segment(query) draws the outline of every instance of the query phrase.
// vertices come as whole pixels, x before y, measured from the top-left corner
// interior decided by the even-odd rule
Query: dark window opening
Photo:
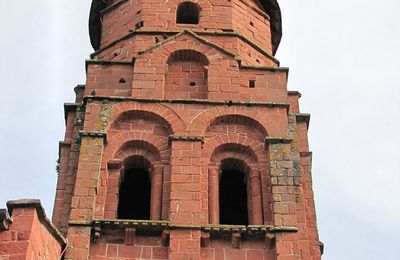
[[[255,80],[250,80],[249,83],[249,88],[255,88]]]
[[[251,20],[250,22],[250,25],[253,26],[254,26],[254,24]]]
[[[150,198],[151,186],[149,177],[149,173],[145,170],[141,169],[130,169],[125,172],[125,176],[124,180],[121,184],[119,192],[118,219],[131,219],[146,220],[150,219]]]
[[[123,78],[122,77],[119,81],[120,84],[122,84],[126,83],[126,80]]]
[[[198,5],[194,3],[190,2],[183,2],[178,6],[177,13],[177,18],[176,22],[178,23],[185,24],[197,24],[199,23],[199,19],[200,9]]]
[[[248,219],[247,196],[247,189],[246,184],[244,181],[245,174],[240,171],[231,170],[227,171],[223,171],[221,177],[219,187],[220,209],[220,224],[239,225],[248,225]]]

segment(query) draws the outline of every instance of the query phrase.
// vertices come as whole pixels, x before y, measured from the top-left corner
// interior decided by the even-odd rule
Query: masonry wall
[[[199,24],[188,25],[176,23],[176,15],[178,4],[185,1],[172,0],[164,1],[156,1],[132,0],[130,1],[117,1],[114,3],[122,3],[107,9],[104,13],[104,20],[102,34],[102,47],[106,46],[134,31],[180,31],[184,29],[189,29],[193,31],[200,32],[216,31],[223,32],[239,32],[259,46],[263,46],[267,52],[271,53],[272,49],[269,25],[269,18],[262,6],[258,1],[245,0],[223,1],[214,0],[210,1],[198,0],[192,1],[200,6],[200,15]]]

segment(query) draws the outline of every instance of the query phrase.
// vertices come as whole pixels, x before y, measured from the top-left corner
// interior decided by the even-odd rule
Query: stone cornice
[[[253,48],[260,52],[264,55],[269,58],[273,61],[279,66],[280,62],[274,56],[267,52],[249,39],[241,34],[236,32],[213,32],[197,31],[193,31],[192,33],[199,36],[216,36],[233,37],[237,37],[243,41],[248,44]],[[138,31],[132,31],[123,36],[91,54],[90,57],[92,59],[97,55],[102,52],[110,48],[123,41],[133,37],[137,35],[168,35],[173,36],[182,33],[182,31],[163,31],[143,30]]]
[[[138,54],[133,56],[133,61],[142,55],[155,49],[159,48],[165,44],[166,44],[171,41],[180,37],[181,36],[186,34],[189,35],[198,41],[215,49],[219,51],[232,58],[236,58],[239,62],[240,64],[240,59],[237,58],[235,54],[234,54],[228,50],[218,45],[199,36],[195,33],[189,30],[186,30],[186,29],[173,36],[168,38],[165,40],[146,49],[142,51],[139,51]]]
[[[140,229],[166,229],[170,230],[177,229],[181,229],[202,230],[208,232],[223,232],[232,233],[236,232],[243,233],[258,233],[262,232],[266,233],[293,232],[297,232],[299,228],[295,227],[284,226],[262,225],[228,225],[216,224],[202,225],[180,224],[173,224],[168,221],[140,220],[109,219],[103,220],[83,221],[70,221],[69,224],[71,226],[96,226],[116,228],[118,227],[123,228],[132,227]]]
[[[80,130],[79,133],[81,138],[84,137],[99,138],[103,138],[104,143],[108,142],[107,141],[107,134],[105,132],[97,131],[84,131]]]
[[[288,95],[291,96],[298,96],[298,98],[301,98],[302,96],[302,94],[298,91],[288,91]]]
[[[85,65],[86,71],[87,73],[88,66],[91,65],[116,65],[129,66],[133,66],[133,62],[131,61],[116,61],[100,60],[88,59],[90,60],[85,60]]]
[[[292,138],[286,137],[276,137],[270,136],[265,138],[266,144],[277,144],[279,143],[286,144],[290,143],[294,140]]]
[[[67,118],[69,113],[71,112],[75,112],[77,109],[81,104],[79,103],[64,103],[64,113],[65,125],[67,122]]]
[[[179,141],[196,142],[200,142],[204,143],[205,138],[201,136],[181,136],[171,135],[170,134],[169,139],[170,144],[173,141]]]
[[[307,113],[295,113],[297,123],[298,122],[306,122],[307,126],[307,128],[309,127],[310,119],[311,115]]]
[[[59,144],[59,149],[58,154],[60,158],[61,155],[61,149],[64,147],[71,147],[72,143],[72,141],[60,141]]]
[[[240,69],[247,70],[258,70],[274,72],[283,72],[287,73],[289,72],[289,68],[287,67],[277,67],[259,66],[254,66],[242,65],[241,64]]]
[[[156,103],[179,104],[196,104],[215,105],[219,105],[236,106],[259,107],[280,107],[288,109],[290,105],[287,103],[265,102],[249,102],[229,101],[231,100],[225,101],[199,100],[197,99],[190,100],[186,99],[179,100],[179,99],[172,100],[162,99],[149,99],[129,97],[102,96],[84,96],[84,104],[91,100],[99,101],[103,101],[105,100],[110,101],[121,102],[132,101],[150,103]]]

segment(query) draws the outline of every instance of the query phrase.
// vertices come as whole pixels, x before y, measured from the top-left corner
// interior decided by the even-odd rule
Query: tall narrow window
[[[200,8],[197,4],[190,2],[184,2],[180,4],[179,5],[177,9],[177,17],[176,21],[177,23],[186,24],[198,24],[199,22]]]
[[[141,169],[134,168],[126,171],[124,176],[124,180],[121,184],[119,192],[118,219],[131,219],[146,220],[150,219],[150,205],[151,187],[149,175],[148,171]]]
[[[220,224],[241,225],[248,225],[249,221],[248,220],[247,193],[247,189],[245,181],[245,175],[243,172],[234,170],[227,170],[220,173],[222,174],[219,186],[220,210]]]

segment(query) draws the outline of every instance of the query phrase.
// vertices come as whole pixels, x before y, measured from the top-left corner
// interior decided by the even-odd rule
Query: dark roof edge
[[[89,19],[89,30],[91,45],[95,51],[99,50],[101,41],[102,24],[101,19],[102,15],[102,11],[108,6],[105,0],[92,0]],[[270,16],[270,24],[272,40],[272,45],[273,55],[275,55],[279,46],[282,36],[282,22],[281,11],[277,0],[261,0],[261,2],[268,15]]]
[[[40,221],[46,228],[54,237],[60,244],[63,248],[67,245],[67,241],[59,231],[52,223],[47,217],[44,209],[41,204],[41,201],[38,199],[23,199],[19,200],[12,200],[7,202],[6,204],[9,212],[12,217],[12,213],[13,209],[18,208],[35,208],[37,211],[38,216]]]
[[[261,0],[261,2],[270,18],[270,22],[272,46],[273,55],[275,55],[277,51],[281,41],[282,35],[282,21],[281,10],[277,0]]]

